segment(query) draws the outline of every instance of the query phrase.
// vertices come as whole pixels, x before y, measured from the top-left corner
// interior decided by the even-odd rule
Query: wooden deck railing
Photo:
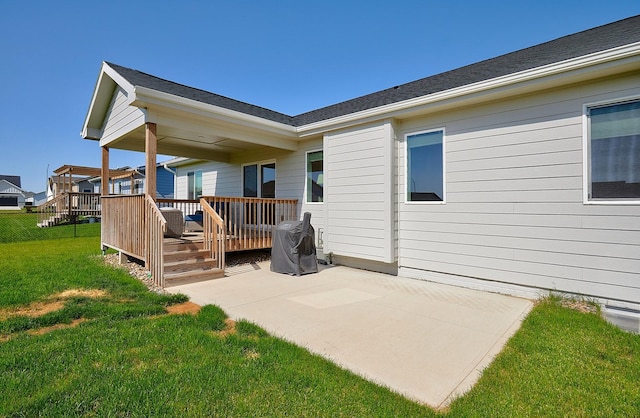
[[[203,210],[201,205],[200,200],[191,200],[181,199],[183,200],[175,199],[170,199],[158,198],[156,200],[158,207],[162,208],[165,207],[170,207],[175,208],[181,210],[184,216],[194,214]]]
[[[92,193],[64,192],[42,205],[38,206],[38,224],[42,225],[53,217],[65,217],[68,219],[78,216],[101,216],[100,194]]]
[[[154,283],[160,286],[164,286],[163,247],[164,233],[166,229],[166,222],[153,199],[145,195],[102,196],[102,221],[101,225],[102,237],[102,245],[119,251],[144,261],[147,269],[151,272]]]
[[[211,196],[203,196],[201,200],[208,202],[215,212],[222,218],[227,237],[226,252],[257,249],[271,248],[273,231],[280,221],[297,219],[297,199],[279,199]]]
[[[226,240],[227,242],[224,223],[223,219],[217,214],[205,199],[201,199],[200,204],[203,209],[203,224],[204,248],[209,251],[209,256],[216,261],[216,267],[223,270],[225,266]]]
[[[158,286],[164,287],[164,234],[166,230],[166,220],[159,209],[156,203],[150,196],[146,195],[145,203],[147,227],[146,236],[147,243],[146,250],[146,267],[150,270],[154,283]]]

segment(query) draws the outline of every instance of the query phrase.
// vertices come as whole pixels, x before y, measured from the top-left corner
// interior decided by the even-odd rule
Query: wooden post
[[[152,199],[156,200],[156,169],[157,147],[157,127],[155,123],[147,122],[146,125],[145,147],[146,157],[145,182],[145,191]]]
[[[102,147],[102,155],[101,178],[101,196],[109,196],[109,147]]]

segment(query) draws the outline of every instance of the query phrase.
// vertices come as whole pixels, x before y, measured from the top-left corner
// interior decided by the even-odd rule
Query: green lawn
[[[339,416],[358,417],[479,416],[637,416],[640,405],[640,336],[624,333],[594,315],[563,308],[554,299],[539,303],[470,393],[454,402],[448,411],[438,413],[366,381],[298,347],[278,339],[250,323],[238,322],[235,335],[220,333],[226,326],[224,312],[213,306],[204,307],[198,315],[163,315],[167,306],[184,301],[184,296],[163,296],[148,292],[143,285],[120,270],[106,267],[99,261],[99,238],[79,238],[48,241],[0,244],[0,403],[0,416]],[[57,303],[60,308],[41,316],[28,316],[30,312]],[[84,319],[80,325],[37,334],[53,325],[67,324]],[[94,291],[70,293],[69,289]]]
[[[28,213],[12,211],[0,211],[0,243],[31,241],[32,240],[55,239],[77,237],[96,237],[100,236],[100,223],[85,223],[61,225],[47,228],[41,228],[37,227],[38,217],[38,213]]]

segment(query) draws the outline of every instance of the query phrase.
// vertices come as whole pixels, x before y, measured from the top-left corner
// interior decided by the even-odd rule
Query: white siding
[[[331,252],[336,255],[364,259],[392,264],[395,260],[395,234],[394,219],[395,215],[394,168],[394,130],[391,122],[386,121],[378,124],[325,135],[324,147],[325,169],[325,205],[327,205],[327,214],[325,238],[325,253]]]
[[[145,114],[140,108],[127,105],[127,97],[125,92],[121,87],[117,87],[113,97],[103,124],[102,142],[107,143],[120,137],[128,133],[145,124]]]
[[[211,161],[179,167],[177,170],[177,184],[176,199],[187,199],[188,195],[187,185],[188,187],[187,173],[193,171],[202,170],[203,195],[208,196],[217,196],[234,197],[241,196],[241,168],[237,165],[220,162],[215,162]]]
[[[417,270],[436,273],[433,277],[451,277],[453,282],[460,276],[587,295],[605,299],[640,303],[640,205],[583,205],[582,111],[585,103],[640,94],[640,77],[636,76],[564,89],[398,123],[398,200],[404,203],[404,133],[445,126],[446,132],[447,203],[443,205],[399,204],[399,264],[401,274]]]

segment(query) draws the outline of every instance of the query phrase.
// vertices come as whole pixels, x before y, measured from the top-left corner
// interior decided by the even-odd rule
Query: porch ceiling
[[[158,142],[157,149],[158,154],[218,161],[227,161],[232,154],[250,151],[274,149],[295,150],[293,145],[278,146],[266,145],[269,143],[250,142],[245,140],[230,138],[210,132],[204,133],[192,132],[165,125],[158,124],[156,133]],[[110,144],[109,148],[114,148],[134,151],[145,152],[145,126],[142,125]]]
[[[167,109],[157,106],[145,109],[147,121],[156,123],[157,150],[159,154],[219,161],[227,161],[232,154],[261,150],[278,150],[293,151],[297,149],[299,138],[295,133],[267,127],[261,127],[238,121],[196,114],[175,109]],[[145,152],[145,124],[141,125],[108,144],[109,148],[114,148]]]

